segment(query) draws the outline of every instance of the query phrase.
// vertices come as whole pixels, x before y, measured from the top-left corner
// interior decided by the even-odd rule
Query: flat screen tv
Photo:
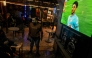
[[[79,32],[88,36],[89,37],[91,37],[92,33],[92,0],[65,0],[62,14],[60,22],[61,23],[68,26],[69,27]]]

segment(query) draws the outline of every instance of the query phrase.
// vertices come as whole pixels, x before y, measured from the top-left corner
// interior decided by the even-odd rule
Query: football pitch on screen
[[[80,32],[90,37],[92,34],[92,2],[91,4],[92,0],[77,0],[78,2],[78,8],[76,10],[76,12],[75,12],[79,19],[79,32]],[[71,14],[72,5],[74,1],[77,1],[75,0],[68,0],[66,3],[64,10],[63,14],[62,12],[61,23],[62,23],[66,25],[67,23],[68,16]]]

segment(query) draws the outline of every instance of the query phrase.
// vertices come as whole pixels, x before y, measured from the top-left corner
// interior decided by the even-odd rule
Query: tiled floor
[[[48,39],[48,35],[49,35],[46,31],[46,30],[50,30],[50,28],[43,28],[43,38],[41,42],[40,40],[40,52],[41,56],[40,57],[36,57],[35,54],[33,54],[33,55],[28,54],[28,52],[30,48],[30,43],[27,39],[28,33],[28,29],[29,31],[28,27],[25,27],[24,33],[24,37],[22,39],[22,34],[20,32],[19,36],[17,33],[15,39],[13,39],[13,32],[11,31],[7,31],[9,32],[5,35],[12,40],[14,40],[14,42],[18,44],[23,43],[23,53],[21,57],[22,58],[54,58],[53,48],[54,38],[51,39],[51,43],[47,43],[46,40]],[[34,44],[33,52],[34,50],[34,53],[35,53],[36,48]],[[56,28],[57,27],[54,27],[54,31]],[[5,30],[5,29],[4,28],[4,30]]]

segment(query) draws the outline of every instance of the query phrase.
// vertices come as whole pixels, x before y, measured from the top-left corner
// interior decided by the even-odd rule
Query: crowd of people
[[[16,48],[12,48],[11,46],[17,46],[17,44],[14,44],[14,41],[11,40],[9,38],[7,38],[5,32],[4,31],[3,28],[6,28],[6,29],[10,27],[14,27],[14,26],[17,27],[22,24],[24,25],[25,24],[26,25],[26,23],[25,20],[27,19],[23,16],[23,13],[20,11],[19,10],[16,10],[14,13],[12,12],[10,13],[8,12],[6,13],[6,16],[4,16],[4,14],[0,13],[0,56],[1,58],[14,58],[16,55],[19,56],[16,54]],[[5,18],[6,17],[6,18]]]
[[[12,13],[7,12],[6,14],[6,18],[4,17],[2,13],[0,13],[0,24],[2,27],[6,27],[7,26],[8,27],[17,26],[21,24],[28,25],[28,24],[31,19],[28,17],[24,17],[24,15],[21,11],[17,10],[15,11],[10,12]]]
[[[2,27],[0,30],[0,47],[1,51],[0,52],[2,51],[7,52],[11,55],[12,58],[14,57],[13,52],[14,54],[15,50],[13,47],[11,50],[11,46],[13,45],[17,45],[15,44],[14,43],[14,42],[8,39],[5,34],[2,28],[5,27],[8,27],[6,28],[10,27],[17,26],[17,27],[22,24],[24,25],[28,24],[29,30],[29,34],[27,35],[31,38],[29,38],[30,42],[30,49],[29,53],[33,54],[31,53],[33,53],[32,49],[33,50],[34,43],[36,46],[36,56],[40,56],[39,50],[39,46],[40,40],[42,40],[43,35],[42,26],[38,21],[39,19],[39,15],[37,18],[37,15],[36,17],[34,13],[30,15],[29,14],[27,18],[25,18],[23,13],[21,11],[17,10],[16,11],[9,13],[6,14],[6,18],[5,20],[3,16],[0,12],[0,26]],[[53,26],[52,30],[54,28]],[[26,21],[27,20],[29,21]],[[5,44],[6,43],[8,44]]]

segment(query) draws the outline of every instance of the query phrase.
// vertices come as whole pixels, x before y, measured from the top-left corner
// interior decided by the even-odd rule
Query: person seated
[[[0,48],[1,46],[0,50],[5,51],[3,52],[8,52],[11,56],[12,57],[13,57],[13,53],[17,50],[15,48],[11,48],[11,46],[15,46],[17,44],[14,44],[14,42],[8,39],[5,34],[1,27],[0,28]]]
[[[5,33],[4,32],[1,27],[0,25],[0,44],[8,44],[10,46],[15,45],[14,42],[15,41],[12,41],[6,37]]]

